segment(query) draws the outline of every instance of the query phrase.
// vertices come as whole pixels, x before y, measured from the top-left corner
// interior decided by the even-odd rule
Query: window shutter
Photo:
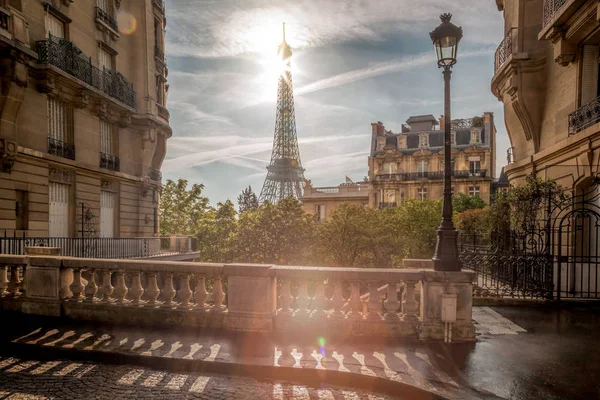
[[[584,45],[583,50],[582,71],[581,106],[589,103],[598,97],[598,65],[599,47],[594,45]]]

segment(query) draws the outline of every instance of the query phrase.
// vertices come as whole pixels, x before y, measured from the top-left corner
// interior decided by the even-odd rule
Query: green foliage
[[[396,217],[392,223],[397,227],[398,235],[402,240],[402,244],[404,248],[405,258],[410,258],[425,259],[433,256],[437,239],[437,229],[440,225],[442,212],[442,200],[406,200],[394,209]]]
[[[237,213],[232,202],[228,200],[223,203],[218,203],[216,209],[210,209],[205,220],[204,220],[200,230],[197,234],[198,238],[198,247],[200,254],[200,260],[204,262],[232,262],[234,257],[232,246],[232,242],[238,227],[238,222],[236,218]]]
[[[490,218],[490,208],[483,208],[481,209],[471,209],[464,211],[456,216],[456,227],[460,232],[464,234],[487,233],[491,231]]]
[[[193,184],[190,190],[187,189],[188,181],[180,178],[176,183],[169,179],[165,184],[161,195],[159,212],[160,220],[160,236],[181,235],[196,235],[203,223],[207,215],[209,200],[205,197],[201,195],[205,185],[199,184]]]
[[[239,212],[240,214],[252,209],[259,208],[259,203],[256,195],[252,189],[249,185],[248,188],[243,190],[237,199],[239,208]]]
[[[457,194],[459,195],[454,195],[452,199],[453,209],[454,213],[461,213],[467,210],[482,209],[486,207],[487,205],[479,195],[472,196],[461,193]]]

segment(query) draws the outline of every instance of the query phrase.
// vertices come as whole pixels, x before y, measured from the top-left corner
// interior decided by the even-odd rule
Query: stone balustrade
[[[473,340],[474,332],[471,321],[472,287],[473,274],[468,272],[441,273],[431,270],[294,267],[251,264],[224,264],[135,260],[111,260],[62,257],[0,256],[0,308],[34,314],[60,316],[74,319],[162,326],[183,325],[249,331],[357,335],[418,337],[422,339],[443,339],[443,324],[441,320],[442,294],[453,293],[457,295],[457,318],[452,331],[454,340]]]

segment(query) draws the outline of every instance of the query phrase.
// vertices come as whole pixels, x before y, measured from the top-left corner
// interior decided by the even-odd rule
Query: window
[[[384,202],[390,204],[395,204],[396,200],[395,195],[395,190],[393,189],[387,189],[385,190],[384,191]]]
[[[165,104],[165,94],[164,81],[162,77],[161,76],[157,76],[156,82],[156,86],[157,94],[156,92],[157,103],[162,106],[166,105]]]
[[[469,196],[479,196],[480,194],[480,187],[478,186],[469,186],[468,191]]]
[[[422,176],[424,176],[427,174],[428,170],[428,161],[426,160],[421,160],[417,162],[417,173]]]
[[[69,185],[53,182],[49,182],[49,237],[69,237]]]
[[[387,138],[379,136],[381,137],[377,137],[376,150],[377,151],[378,151],[382,150],[386,143],[386,139]]]
[[[96,0],[96,4],[98,8],[107,13],[109,12],[109,8],[108,1],[110,0]]]
[[[426,133],[423,133],[419,134],[419,147],[429,147],[429,135]]]
[[[163,31],[161,22],[159,20],[155,19],[154,23],[155,37],[155,45],[158,49],[163,50],[163,35],[162,33]]]
[[[113,141],[113,126],[109,122],[104,120],[100,120],[100,151],[105,154],[109,155],[113,155],[114,150]]]
[[[316,214],[317,222],[321,222],[325,221],[326,217],[326,205],[322,204],[317,204],[316,207]]]
[[[407,148],[407,137],[405,136],[399,136],[398,144],[399,148],[403,149]]]
[[[98,54],[98,62],[100,70],[105,69],[111,70],[114,69],[113,64],[113,54],[112,54],[104,48],[103,47],[99,47]]]
[[[392,174],[397,172],[397,163],[395,162],[385,162],[383,165],[383,167],[384,173],[388,174]]]
[[[479,173],[481,168],[481,164],[480,157],[469,157],[469,171],[471,175],[477,174]]]
[[[155,206],[154,209],[154,231],[152,231],[156,234],[159,233],[159,228],[158,211],[158,207]]]
[[[71,125],[71,108],[67,103],[54,98],[48,98],[47,106],[48,108],[48,136],[53,139],[63,142],[68,142],[70,138],[69,130]]]
[[[583,46],[581,92],[581,106],[585,105],[597,98],[600,93],[598,88],[600,84],[598,77],[599,71],[598,64],[599,50],[599,46],[595,45],[586,45]]]
[[[481,143],[481,129],[479,128],[472,128],[471,131],[471,143]]]
[[[101,191],[100,202],[100,237],[114,237],[115,196],[114,192],[105,191]]]
[[[16,230],[28,230],[28,192],[21,190],[16,190],[15,214],[16,218]]]
[[[50,13],[46,13],[46,31],[48,37],[53,36],[51,37],[65,38],[65,23],[61,20],[55,16]]]
[[[418,200],[426,200],[427,198],[427,188],[419,188],[417,192],[417,196]]]
[[[456,131],[451,131],[451,145],[456,145]]]

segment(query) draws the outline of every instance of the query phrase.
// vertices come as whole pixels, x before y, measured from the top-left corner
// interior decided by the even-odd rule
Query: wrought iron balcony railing
[[[543,5],[543,17],[542,26],[545,27],[554,17],[557,13],[568,0],[544,0]]]
[[[568,132],[569,136],[573,135],[586,128],[596,123],[600,122],[600,96],[591,102],[581,107],[568,115],[568,126],[569,124]]]
[[[508,58],[514,51],[513,42],[514,44],[513,38],[517,31],[517,28],[511,28],[507,33],[505,37],[500,44],[496,50],[495,54],[494,65],[494,74],[504,65]]]
[[[425,172],[415,172],[407,173],[403,174],[405,180],[430,180],[443,179],[444,175],[445,174],[441,171],[429,171]]]
[[[95,7],[96,11],[96,19],[97,19],[105,23],[109,26],[114,30],[118,32],[118,26],[116,18],[108,13],[106,11],[99,7]]]
[[[0,7],[0,29],[7,31],[9,31],[10,17],[10,12],[2,7]]]
[[[74,144],[65,142],[54,138],[48,137],[48,153],[54,155],[61,157],[70,159],[75,161],[75,148]]]
[[[159,170],[152,168],[150,168],[149,171],[149,178],[155,181],[159,181],[159,183],[162,179],[162,174]]]
[[[459,179],[464,178],[485,178],[487,174],[487,170],[481,169],[479,170],[465,170],[453,171],[452,176]]]
[[[156,46],[155,46],[154,50],[155,54],[155,58],[156,56],[159,60],[164,61],[165,57],[164,52],[160,47]]]
[[[158,114],[158,116],[166,120],[167,121],[169,121],[170,115],[170,114],[166,108],[159,104],[157,104]]]
[[[396,207],[397,203],[395,202],[383,202],[379,203],[379,209],[383,209],[389,207]]]
[[[376,175],[376,180],[381,181],[391,181],[389,180],[396,181],[400,181],[404,179],[404,174],[400,173],[390,173],[386,174],[380,174]]]
[[[119,158],[113,155],[108,154],[101,152],[100,153],[100,165],[99,163],[100,168],[104,168],[115,171],[119,171],[120,167],[120,162]]]
[[[132,108],[136,106],[136,96],[133,84],[129,81],[120,73],[116,71],[107,69],[100,69],[92,65],[91,58],[86,55],[76,46],[72,43],[64,39],[52,36],[48,39],[36,42],[39,64],[49,64],[54,66],[74,77]]]

